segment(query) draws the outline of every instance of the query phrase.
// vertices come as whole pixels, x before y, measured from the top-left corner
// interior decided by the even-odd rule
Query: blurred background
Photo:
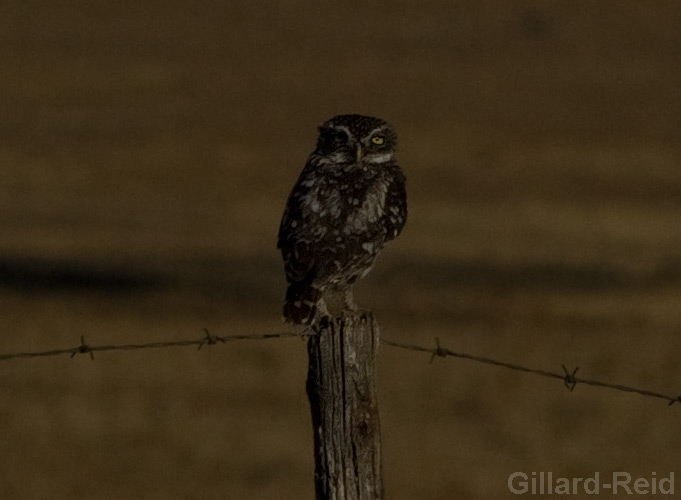
[[[275,238],[286,198],[316,140],[316,125],[338,113],[362,113],[386,118],[400,133],[400,159],[408,179],[410,217],[404,234],[387,249],[357,292],[358,303],[374,311],[387,339],[449,348],[550,370],[579,366],[579,375],[675,394],[681,393],[681,223],[681,19],[678,2],[504,2],[497,0],[445,2],[111,2],[8,1],[0,9],[0,352],[35,351],[76,346],[82,334],[90,344],[118,344],[201,338],[204,327],[218,335],[286,332],[280,318],[285,282]],[[313,498],[312,432],[304,386],[307,367],[305,343],[294,338],[193,349],[98,353],[94,359],[67,356],[2,362],[0,498],[11,499]],[[386,499],[506,498],[509,473],[551,471],[555,476],[578,477],[621,471],[648,477],[679,470],[680,409],[659,400],[582,386],[569,393],[562,383],[451,358],[428,364],[428,355],[382,347],[378,366]]]

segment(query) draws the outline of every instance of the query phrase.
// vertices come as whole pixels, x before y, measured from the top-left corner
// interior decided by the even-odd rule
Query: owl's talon
[[[344,290],[344,311],[357,312],[359,309],[357,305],[355,304],[352,286],[349,287]]]
[[[342,317],[351,317],[349,318],[356,317],[365,318],[371,315],[371,310],[362,308],[356,307],[351,310],[345,309],[342,313]]]

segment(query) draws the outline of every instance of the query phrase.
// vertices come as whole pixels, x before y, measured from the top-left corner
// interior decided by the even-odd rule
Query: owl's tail
[[[317,310],[317,305],[322,296],[322,291],[304,282],[293,282],[288,285],[283,312],[285,321],[290,323],[299,324],[310,325],[314,323]]]

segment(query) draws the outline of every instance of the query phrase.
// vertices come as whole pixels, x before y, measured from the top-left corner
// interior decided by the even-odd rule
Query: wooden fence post
[[[318,335],[310,337],[308,342],[309,368],[307,382],[307,391],[311,408],[314,433],[315,485],[317,500],[374,500],[383,498],[380,453],[380,427],[375,382],[375,360],[379,343],[379,328],[371,313],[365,313],[346,316],[325,322],[317,328]]]

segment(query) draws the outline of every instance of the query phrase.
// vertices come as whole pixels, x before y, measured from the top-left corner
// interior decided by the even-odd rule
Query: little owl
[[[320,125],[316,148],[311,154],[288,199],[279,230],[278,247],[282,253],[288,285],[284,308],[284,319],[292,323],[310,325],[328,314],[323,295],[328,292],[343,294],[345,310],[357,311],[352,295],[353,284],[369,272],[376,258],[386,243],[399,235],[405,224],[407,216],[405,178],[394,156],[397,138],[393,129],[384,121],[378,118],[358,115],[339,115]]]

